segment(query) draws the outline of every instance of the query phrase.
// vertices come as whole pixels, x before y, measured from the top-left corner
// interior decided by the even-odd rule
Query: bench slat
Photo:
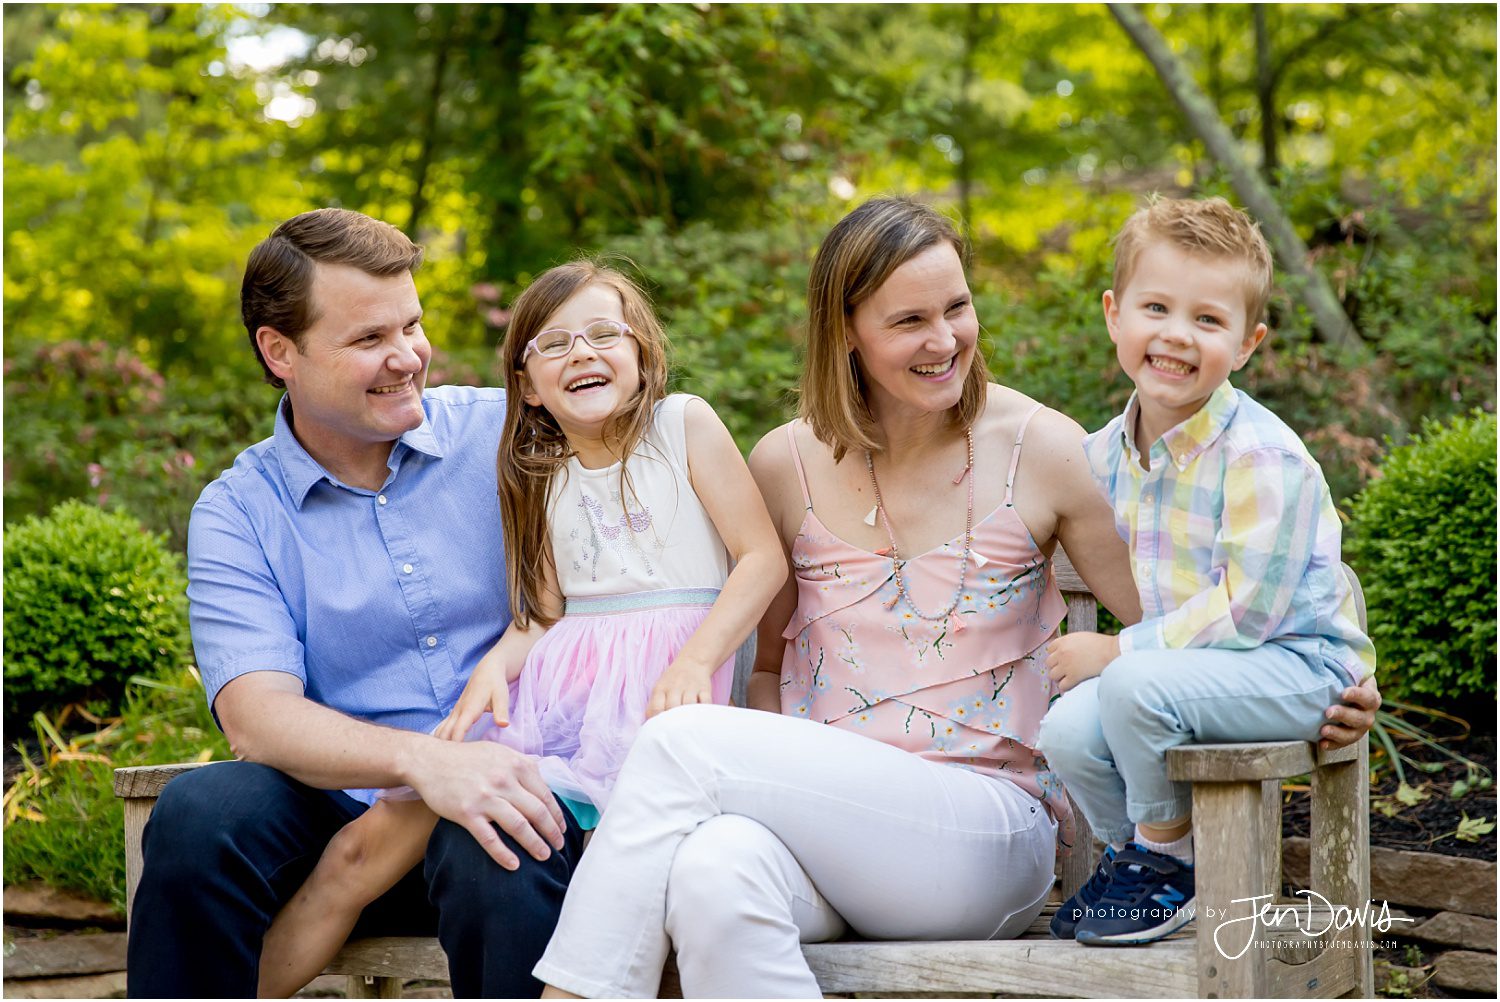
[[[1323,766],[1356,760],[1360,744],[1323,751],[1309,741],[1189,745],[1167,750],[1168,776],[1175,781],[1229,782],[1280,779],[1309,774]]]
[[[1137,950],[1089,949],[1068,941],[1030,939],[983,942],[904,942],[809,944],[802,949],[824,993],[958,993],[991,992],[1010,995],[1149,998],[1194,996],[1197,991],[1195,943],[1192,937],[1159,942],[1151,947],[1148,964]]]
[[[205,762],[191,762],[160,765],[115,768],[113,776],[113,791],[117,798],[157,798],[167,783],[183,773],[211,763]]]

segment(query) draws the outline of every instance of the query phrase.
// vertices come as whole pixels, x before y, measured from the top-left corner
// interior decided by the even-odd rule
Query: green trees
[[[1227,172],[1179,117],[1170,96],[1103,5],[910,6],[892,5],[276,5],[268,9],[176,5],[6,8],[5,291],[8,361],[26,360],[33,344],[101,340],[161,375],[172,421],[142,418],[137,439],[165,438],[202,462],[192,477],[212,477],[224,444],[261,429],[248,415],[270,411],[235,317],[238,274],[250,246],[278,220],[314,205],[345,204],[405,226],[430,247],[420,286],[434,339],[481,373],[517,290],[537,271],[581,251],[629,253],[681,331],[684,388],[715,391],[742,442],[782,415],[795,364],[803,265],[826,227],[857,200],[880,191],[920,191],[961,214],[976,246],[972,276],[996,350],[997,374],[1094,423],[1122,393],[1093,306],[1107,281],[1108,236],[1147,191],[1228,193]],[[1343,496],[1364,484],[1388,434],[1399,442],[1421,420],[1494,405],[1494,10],[1397,4],[1279,7],[1164,5],[1143,9],[1185,72],[1216,106],[1228,143],[1273,186],[1275,201],[1370,350],[1349,357],[1324,345],[1289,282],[1272,302],[1273,338],[1244,379],[1308,438]],[[84,487],[89,463],[121,472],[145,463],[68,433],[65,407],[47,431],[21,425],[6,441],[69,440],[67,486],[18,509],[36,511]],[[7,499],[27,493],[19,466],[7,477]]]

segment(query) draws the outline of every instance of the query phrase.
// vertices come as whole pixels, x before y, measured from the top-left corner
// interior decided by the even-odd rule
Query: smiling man
[[[411,786],[441,818],[422,864],[363,915],[361,933],[437,934],[447,952],[456,997],[522,997],[541,989],[529,974],[551,933],[582,844],[530,760],[495,742],[443,743],[429,734],[453,704],[473,667],[509,622],[494,465],[506,402],[502,390],[424,386],[431,354],[413,276],[423,251],[393,227],[351,211],[324,208],[283,222],[250,256],[242,289],[242,316],[252,346],[272,385],[285,388],[272,437],[249,448],[199,497],[190,522],[188,550],[192,638],[211,706],[240,761],[210,765],[182,776],[166,788],[144,833],[145,863],[132,914],[128,969],[132,997],[250,997],[255,995],[262,938],[277,912],[303,882],[334,833],[366,808],[382,787]]]

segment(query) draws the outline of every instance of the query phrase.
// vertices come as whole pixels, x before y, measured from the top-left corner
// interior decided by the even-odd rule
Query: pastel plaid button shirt
[[[1201,410],[1150,445],[1148,470],[1142,467],[1133,436],[1139,404],[1133,394],[1124,413],[1084,440],[1091,471],[1111,501],[1118,531],[1129,546],[1132,570],[1142,603],[1143,621],[1120,632],[1120,651],[1202,647],[1245,649],[1272,642],[1335,667],[1354,684],[1375,670],[1375,647],[1359,628],[1353,595],[1340,567],[1340,523],[1323,475],[1296,434],[1270,411],[1227,383],[1219,387]]]

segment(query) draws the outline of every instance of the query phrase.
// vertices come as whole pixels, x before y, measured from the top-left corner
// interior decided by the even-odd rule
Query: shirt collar
[[[1180,424],[1168,430],[1160,440],[1178,469],[1184,469],[1225,431],[1238,408],[1239,398],[1233,387],[1226,381],[1213,392],[1204,406]],[[1133,430],[1136,426],[1139,412],[1138,393],[1133,393],[1127,405],[1122,430],[1125,450],[1134,464],[1138,464],[1140,457],[1135,445]]]
[[[273,437],[283,476],[296,507],[300,510],[308,493],[321,480],[333,478],[304,448],[293,432],[290,421],[291,403],[289,394],[285,394],[278,405]],[[444,458],[444,451],[438,440],[427,413],[424,399],[424,419],[421,425],[403,434],[397,441],[388,461],[388,467],[393,474],[399,468],[402,456],[409,449],[437,459]]]

